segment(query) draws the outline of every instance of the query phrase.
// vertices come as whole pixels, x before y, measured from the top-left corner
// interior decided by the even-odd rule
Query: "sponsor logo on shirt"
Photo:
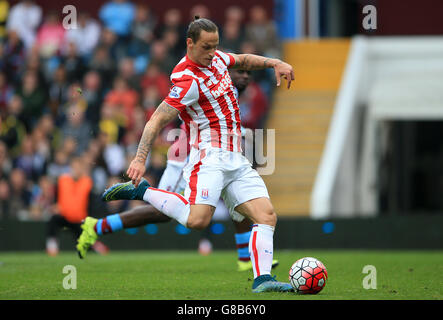
[[[223,95],[226,90],[227,89],[232,85],[232,81],[230,77],[228,72],[225,73],[225,74],[214,89],[210,90],[211,93],[214,98],[216,99],[222,95]]]

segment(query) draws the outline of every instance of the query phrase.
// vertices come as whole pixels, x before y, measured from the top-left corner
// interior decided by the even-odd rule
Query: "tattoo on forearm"
[[[144,164],[155,140],[160,131],[164,128],[166,124],[176,117],[179,113],[176,109],[170,106],[165,103],[161,103],[152,116],[150,120],[146,123],[138,148],[135,160]]]
[[[251,54],[242,54],[238,56],[238,62],[237,67],[246,70],[252,70],[263,69],[273,67],[282,62],[275,59]]]

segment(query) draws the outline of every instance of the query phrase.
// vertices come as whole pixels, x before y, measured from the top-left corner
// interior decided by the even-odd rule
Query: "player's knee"
[[[265,210],[260,213],[257,223],[262,224],[270,225],[271,226],[275,226],[277,222],[277,216],[274,210],[270,209],[269,210]]]
[[[208,227],[209,223],[210,223],[210,219],[200,218],[202,217],[194,218],[189,217],[188,221],[187,222],[187,228],[197,230],[203,230]]]

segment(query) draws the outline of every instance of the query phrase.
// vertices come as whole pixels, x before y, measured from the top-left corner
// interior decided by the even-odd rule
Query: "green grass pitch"
[[[237,272],[236,267],[236,251],[216,251],[208,256],[201,256],[195,251],[132,251],[128,252],[112,251],[108,256],[100,256],[94,253],[89,253],[85,260],[80,260],[74,251],[64,252],[56,257],[49,257],[44,253],[0,253],[0,299],[115,299],[182,300],[247,300],[251,299],[282,300],[326,299],[333,300],[350,299],[373,300],[410,299],[443,299],[443,251],[360,251],[338,250],[308,250],[286,251],[276,251],[275,257],[280,261],[280,265],[273,271],[279,281],[288,281],[288,271],[293,262],[302,257],[309,256],[315,257],[322,261],[327,267],[329,278],[325,288],[318,295],[302,295],[291,293],[271,293],[255,294],[251,292],[252,272]],[[373,265],[376,269],[377,289],[364,289],[362,283],[366,274],[362,273],[364,265]],[[63,268],[67,265],[76,266],[77,288],[68,290],[63,288],[63,278],[71,274],[63,273]]]

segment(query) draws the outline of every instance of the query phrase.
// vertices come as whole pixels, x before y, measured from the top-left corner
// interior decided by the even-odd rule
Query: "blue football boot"
[[[294,290],[291,284],[289,283],[279,282],[277,281],[275,276],[273,277],[269,275],[262,275],[256,278],[255,277],[252,288],[252,292],[256,293],[267,292],[293,292]]]
[[[111,188],[106,189],[102,196],[102,201],[125,200],[143,200],[143,196],[145,192],[150,185],[146,179],[142,178],[137,188],[133,185],[132,180],[124,183],[117,183],[110,187]]]

